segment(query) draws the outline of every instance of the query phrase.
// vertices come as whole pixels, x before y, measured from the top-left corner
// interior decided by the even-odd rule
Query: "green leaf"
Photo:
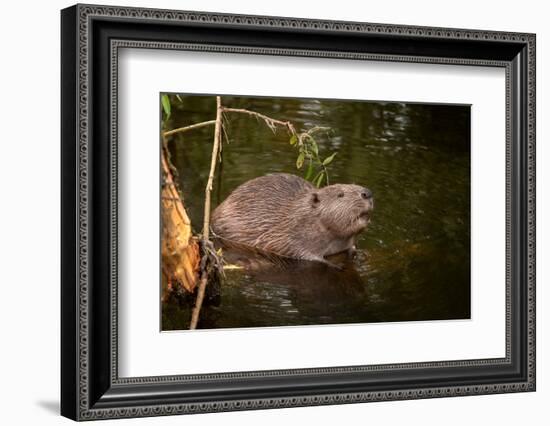
[[[313,164],[310,160],[309,165],[307,171],[305,175],[305,180],[310,180],[313,174],[314,168]]]
[[[316,142],[312,137],[311,140],[311,148],[313,152],[314,152],[317,157],[319,153],[318,149],[318,146]]]
[[[183,100],[179,94],[176,95],[176,96],[178,100],[182,103],[183,103]]]
[[[292,135],[290,139],[290,145],[295,146],[298,141],[298,139],[296,135]]]
[[[298,157],[296,161],[296,165],[297,169],[300,169],[302,166],[304,162],[305,157],[305,153],[303,152],[301,152]]]
[[[165,94],[161,96],[161,101],[163,108],[164,111],[166,115],[166,119],[168,119],[170,116],[171,112],[171,108],[170,101],[168,95]]]
[[[317,188],[319,188],[325,176],[325,174],[323,170],[322,172],[320,172],[314,183]]]
[[[331,163],[333,160],[336,154],[337,153],[333,153],[333,154],[326,158],[325,159],[322,164],[325,166]]]

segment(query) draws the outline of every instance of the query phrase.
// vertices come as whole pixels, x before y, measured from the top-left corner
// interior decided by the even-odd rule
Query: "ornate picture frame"
[[[61,370],[61,414],[75,420],[84,420],[240,410],[529,391],[535,391],[535,34],[314,20],[85,5],[76,5],[61,12],[62,84],[61,156],[62,164],[62,195]],[[505,357],[496,358],[312,368],[143,377],[118,377],[118,254],[117,93],[119,81],[117,62],[119,49],[126,48],[177,50],[414,63],[491,66],[506,70],[506,230],[506,328]]]

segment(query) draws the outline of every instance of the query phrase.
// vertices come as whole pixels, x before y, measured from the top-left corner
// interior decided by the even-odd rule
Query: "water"
[[[306,262],[298,262],[286,267],[261,265],[243,270],[229,270],[222,285],[220,306],[208,305],[203,308],[199,328],[248,327],[454,319],[470,318],[470,110],[468,106],[453,106],[374,102],[355,102],[307,99],[224,97],[221,101],[225,106],[248,109],[294,123],[302,131],[315,126],[332,127],[332,136],[318,140],[321,153],[338,152],[329,169],[331,183],[356,183],[370,188],[374,192],[375,208],[369,228],[359,236],[357,257],[352,261],[343,261],[344,271]],[[228,114],[226,128],[229,144],[224,144],[222,165],[214,186],[213,209],[236,187],[247,180],[272,172],[304,174],[295,167],[297,154],[284,130],[273,134],[262,122],[244,115]],[[208,176],[213,135],[213,126],[179,135],[170,141],[171,158],[179,173],[179,180],[188,213],[196,230],[200,230],[203,216],[204,190]],[[183,103],[173,98],[173,113],[165,126],[169,129],[215,118],[215,98],[211,96],[182,96]],[[163,330],[189,328],[190,308],[171,301],[163,306]]]

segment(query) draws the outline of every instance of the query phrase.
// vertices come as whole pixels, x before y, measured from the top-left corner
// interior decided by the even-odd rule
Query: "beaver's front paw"
[[[355,245],[353,246],[347,250],[347,255],[348,259],[352,260],[355,259],[355,258],[357,254],[357,250]]]

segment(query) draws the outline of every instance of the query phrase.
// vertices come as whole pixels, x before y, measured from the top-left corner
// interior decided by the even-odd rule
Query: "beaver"
[[[258,177],[246,182],[235,189],[212,213],[211,227],[213,234],[223,242],[252,248],[268,253],[290,258],[321,262],[331,265],[324,257],[344,252],[354,254],[356,236],[367,227],[374,204],[372,192],[367,188],[353,184],[334,184],[321,188],[317,188],[309,182],[296,175],[278,173]]]

